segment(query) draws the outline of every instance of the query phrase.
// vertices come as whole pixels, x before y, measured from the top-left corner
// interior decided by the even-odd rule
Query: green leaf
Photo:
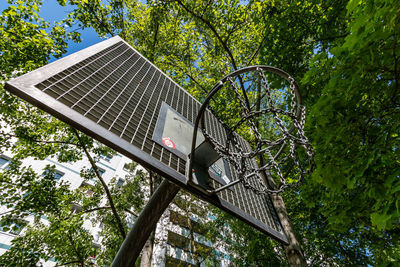
[[[391,215],[390,214],[372,213],[370,217],[371,217],[371,220],[372,224],[378,227],[378,229],[382,230],[386,228],[387,224],[391,217]]]

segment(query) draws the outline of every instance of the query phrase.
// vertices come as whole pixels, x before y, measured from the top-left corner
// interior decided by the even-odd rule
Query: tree
[[[124,213],[123,214],[124,227],[128,233],[130,228],[145,204],[145,200],[149,198],[148,186],[149,187],[148,175],[145,171],[138,169],[136,163],[132,162],[129,168],[129,174],[125,178],[124,184],[120,185],[117,183],[118,179],[111,180],[111,187],[110,191],[114,200],[115,200],[117,210]],[[96,262],[101,265],[110,265],[124,239],[118,232],[115,226],[115,221],[113,215],[105,209],[101,209],[103,211],[95,213],[92,217],[93,222],[99,223],[103,223],[103,229],[100,233],[100,237],[102,238],[101,244],[102,246],[96,258]]]
[[[193,93],[201,98],[207,93],[207,88],[211,87],[213,83],[228,72],[255,61],[266,35],[262,37],[264,23],[260,19],[266,12],[264,7],[258,3],[250,3],[243,5],[238,1],[233,1],[227,4],[220,2],[215,3],[174,1],[166,4],[155,2],[148,8],[138,3],[134,2],[126,5],[131,22],[139,19],[138,23],[130,23],[128,28],[129,36],[136,36],[128,40],[138,45],[141,51],[150,58],[155,60],[162,59],[156,64],[164,68],[168,68],[170,73],[174,73],[174,78],[183,83],[187,83]],[[109,9],[97,3],[80,2],[70,1],[69,4],[76,4],[78,8],[71,13],[69,18],[78,21],[83,28],[90,25],[96,29],[100,35],[113,34],[113,30],[109,27],[107,22],[111,22],[115,17]],[[137,14],[145,9],[146,16]],[[228,19],[224,19],[224,14],[232,14]],[[160,46],[161,41],[165,41],[168,45]],[[168,53],[170,57],[157,57]],[[218,107],[223,107],[225,103],[220,102]],[[176,43],[176,39],[185,41]],[[177,38],[171,40],[171,35]],[[221,63],[215,65],[213,61]],[[148,36],[152,37],[150,43]],[[147,27],[148,23],[153,27]],[[245,57],[251,55],[249,59]]]
[[[145,51],[152,51],[151,56],[157,53],[158,43],[162,43],[160,61],[154,62],[168,73],[173,73],[174,79],[186,84],[192,94],[200,98],[204,98],[209,88],[212,88],[213,84],[228,73],[252,62],[257,63],[258,59],[257,55],[259,52],[264,38],[261,34],[264,25],[260,19],[263,10],[259,3],[250,2],[243,4],[238,1],[232,1],[227,3],[221,2],[185,1],[170,1],[166,3],[162,3],[155,1],[149,9],[147,21],[153,21],[152,16],[157,16],[158,24],[154,27],[147,28],[144,23],[140,28],[141,21],[146,21],[146,17],[142,15],[141,20],[125,29],[129,32],[128,36],[135,36],[134,44],[141,42],[136,36],[154,36],[151,48],[141,49]],[[284,228],[289,238],[291,244],[287,248],[287,254],[292,261],[304,265],[305,261],[298,241],[293,233],[290,223],[285,223]],[[228,114],[223,109],[230,105],[231,99],[225,96],[218,99],[213,107],[218,114],[222,114],[223,120]],[[289,222],[282,199],[276,195],[276,204],[280,203],[278,211],[284,221]],[[137,5],[131,5],[132,11],[138,10]],[[249,59],[244,55],[250,55]],[[146,41],[141,43],[147,45]],[[174,36],[173,40],[169,36]],[[176,40],[180,40],[179,44]]]
[[[292,198],[299,203],[289,208],[300,232],[309,227],[300,219],[311,211],[317,212],[311,221],[316,233],[330,230],[331,234],[321,236],[317,240],[325,245],[310,252],[310,259],[322,258],[326,261],[353,263],[368,261],[366,251],[370,252],[372,248],[370,244],[383,234],[389,237],[382,239],[392,252],[384,252],[391,256],[398,246],[394,243],[396,227],[382,233],[375,227],[379,224],[382,229],[392,227],[392,217],[396,222],[398,210],[395,204],[397,198],[397,150],[394,144],[397,140],[396,129],[397,123],[391,124],[388,131],[373,117],[363,117],[372,110],[383,111],[378,108],[390,107],[384,118],[396,116],[396,105],[388,101],[366,105],[370,98],[351,102],[347,107],[346,98],[351,95],[355,101],[364,95],[353,87],[358,85],[358,80],[347,79],[362,71],[362,77],[370,77],[364,82],[377,100],[374,78],[378,78],[385,88],[389,87],[387,95],[395,95],[397,71],[397,50],[397,6],[390,1],[373,4],[339,1],[311,1],[299,3],[289,3],[282,1],[250,2],[246,14],[239,15],[243,7],[233,1],[226,5],[220,3],[170,1],[165,4],[154,1],[152,7],[162,19],[156,31],[136,24],[132,24],[133,36],[155,36],[151,52],[166,51],[156,56],[156,64],[169,73],[173,73],[175,79],[183,84],[200,99],[216,80],[228,72],[229,67],[245,65],[243,57],[250,55],[250,62],[259,62],[280,67],[291,73],[298,81],[302,81],[302,91],[305,103],[309,108],[308,132],[317,150],[317,168],[311,182],[307,182],[299,191],[301,198]],[[358,124],[353,123],[354,117],[364,124],[364,132],[384,138],[385,142],[376,143],[373,137],[361,151],[357,145],[366,141],[355,142],[342,136],[361,136],[358,131],[350,132],[345,128],[358,129]],[[371,52],[370,41],[386,56],[384,61]],[[370,154],[386,142],[392,152]],[[368,69],[362,67],[375,64],[383,70],[371,76]],[[354,66],[354,60],[359,60],[362,54],[366,63],[373,56],[375,61],[359,65],[359,71]],[[357,154],[363,151],[355,165],[353,154],[343,154],[353,147]],[[375,162],[380,168],[369,174],[363,169]],[[338,158],[345,161],[353,172],[347,173],[346,167],[337,163]],[[350,95],[341,83],[353,85]],[[348,183],[355,188],[349,191],[345,190],[338,194]],[[393,199],[383,209],[382,199]],[[372,6],[380,6],[380,12],[374,13]],[[347,97],[338,99],[338,90]],[[343,117],[349,120],[347,125],[343,128]],[[367,180],[376,182],[365,188]],[[384,169],[394,170],[389,177]],[[227,106],[228,102],[218,102],[219,106]],[[360,188],[370,189],[362,195]],[[336,140],[340,140],[337,147],[332,149]],[[177,23],[182,15],[185,23]],[[345,105],[347,111],[344,115],[341,110]],[[228,50],[233,46],[238,54]],[[375,179],[366,177],[381,177],[381,182]],[[285,198],[287,202],[292,195],[288,193]],[[254,45],[261,42],[260,50]],[[165,36],[175,36],[172,41]],[[254,59],[252,51],[259,56]],[[354,46],[359,51],[353,54]],[[381,188],[388,185],[386,192]],[[361,180],[360,187],[354,187]],[[333,119],[337,124],[328,123]],[[228,18],[221,14],[231,14]],[[142,44],[136,39],[134,44]],[[368,232],[368,238],[362,235]],[[310,237],[304,236],[304,242]],[[158,42],[164,46],[157,47]],[[375,126],[371,132],[370,125]],[[341,115],[335,116],[339,110]],[[383,163],[381,155],[385,155]]]
[[[34,213],[36,220],[34,224],[27,226],[28,230],[21,236],[14,239],[12,248],[0,257],[3,262],[7,262],[11,265],[16,264],[27,264],[27,262],[37,262],[41,259],[46,260],[52,259],[62,265],[75,263],[83,266],[91,264],[91,257],[95,255],[98,264],[110,264],[123,239],[118,229],[115,225],[115,218],[111,212],[111,208],[105,200],[105,194],[102,186],[99,182],[93,185],[89,183],[72,191],[69,185],[64,183],[59,186],[55,185],[54,176],[54,169],[50,169],[44,177],[39,177],[34,181],[29,181],[30,188],[35,181],[35,190],[28,195],[33,197],[17,202],[23,204],[32,203],[31,207],[15,205],[10,213],[2,218],[3,221],[26,217],[26,212]],[[125,231],[129,229],[129,222],[136,217],[143,204],[145,198],[144,192],[140,189],[144,187],[146,175],[143,171],[136,171],[136,164],[132,164],[130,174],[125,177],[125,181],[123,185],[118,184],[115,178],[108,186],[117,209],[123,219]],[[99,234],[102,240],[101,248],[94,248],[94,233],[89,233],[87,229],[83,224],[89,220],[94,225],[102,223],[103,227]],[[93,179],[93,173],[88,171],[84,175],[87,181]],[[51,190],[38,184],[43,182],[52,183]],[[16,172],[9,168],[2,177],[9,177],[9,174]],[[35,209],[36,205],[35,199],[41,199],[40,208]],[[49,190],[49,195],[44,195],[41,190]],[[44,216],[48,219],[44,222],[39,218]],[[24,188],[18,184],[14,185],[17,189]],[[24,212],[20,216],[16,217],[19,212]],[[24,177],[30,177],[26,173]],[[51,200],[45,200],[51,196]]]
[[[116,189],[116,184],[107,185],[99,173],[96,163],[96,157],[115,152],[95,142],[86,136],[80,134],[74,129],[4,91],[3,86],[4,81],[47,63],[51,55],[57,57],[66,51],[67,38],[79,42],[79,34],[75,32],[67,32],[61,25],[65,23],[69,24],[72,20],[68,18],[51,26],[37,15],[41,1],[9,1],[10,5],[0,16],[2,38],[0,42],[2,49],[0,71],[2,84],[0,89],[1,99],[1,151],[9,150],[14,154],[11,166],[0,174],[1,204],[9,208],[2,218],[2,225],[9,225],[22,219],[31,214],[34,215],[36,223],[28,229],[25,235],[15,239],[13,248],[1,257],[6,262],[17,264],[29,264],[39,260],[52,258],[63,264],[74,263],[81,265],[90,264],[89,256],[93,255],[93,238],[82,225],[84,220],[90,218],[90,213],[103,211],[103,220],[113,225],[110,230],[116,232],[114,239],[119,236],[118,242],[121,243],[128,228],[126,219],[136,214],[142,203],[143,195],[140,190],[139,182],[143,182],[143,172],[129,179],[123,187]],[[82,170],[82,176],[88,179],[96,178],[97,182],[93,189],[93,195],[89,197],[80,189],[70,191],[68,184],[55,185],[54,177],[54,166],[48,166],[43,174],[36,173],[28,166],[22,166],[21,161],[27,157],[42,159],[53,156],[60,162],[72,162],[82,159],[84,154],[89,161],[90,169]],[[44,226],[40,221],[41,216],[47,216],[49,224]],[[107,199],[105,206],[98,206],[101,199]],[[123,191],[126,195],[120,196]],[[110,231],[106,226],[105,231]],[[131,194],[132,190],[137,194]]]
[[[373,264],[395,262],[398,249],[399,190],[398,134],[399,124],[398,55],[399,37],[398,14],[399,4],[394,1],[349,1],[346,8],[347,26],[345,37],[333,42],[331,47],[321,50],[310,63],[310,69],[304,77],[303,82],[307,87],[309,93],[310,117],[310,131],[318,152],[317,161],[317,168],[312,178],[314,184],[323,190],[318,196],[312,195],[312,188],[302,194],[309,203],[316,203],[317,210],[329,221],[329,228],[338,233],[349,232],[357,233],[352,240],[360,240],[369,251],[363,253],[366,258],[370,252],[375,258],[369,257]]]
[[[214,266],[215,264],[219,264],[216,250],[220,248],[221,244],[217,240],[212,237],[213,229],[215,229],[215,225],[209,219],[209,215],[211,215],[210,209],[210,205],[200,200],[196,197],[192,195],[184,193],[179,193],[172,203],[175,205],[169,207],[170,213],[170,221],[186,229],[186,234],[182,233],[183,235],[176,243],[180,244],[183,249],[190,252],[190,256],[193,261],[195,266],[201,266],[202,264]],[[214,242],[212,244],[208,243],[211,238]]]
[[[196,96],[204,97],[207,92],[205,88],[210,87],[220,77],[224,76],[230,68],[234,71],[238,69],[239,64],[244,65],[242,55],[251,52],[252,55],[248,62],[254,61],[262,43],[260,36],[256,34],[263,24],[257,24],[247,11],[257,12],[250,3],[246,6],[241,5],[238,0],[225,5],[221,3],[209,3],[199,2],[195,3],[179,1],[172,1],[168,3],[161,3],[156,1],[148,8],[136,2],[127,3],[128,18],[135,22],[124,26],[124,34],[129,42],[134,43],[136,48],[151,59],[156,60],[156,64],[168,73],[174,73],[173,77],[179,81],[185,82],[188,77],[195,86],[192,91]],[[297,244],[288,247],[288,251],[296,251],[300,249],[293,233],[290,240]],[[225,22],[223,15],[227,8],[234,15]],[[212,62],[217,59],[224,65],[215,66]],[[102,26],[103,16],[95,21]],[[79,13],[73,12],[76,19],[81,20]],[[246,36],[245,42],[238,36]],[[206,87],[199,83],[201,78]],[[99,33],[103,30],[95,26]],[[295,254],[301,258],[302,252]],[[158,60],[157,53],[163,56]],[[286,224],[290,233],[290,224]],[[175,39],[183,41],[178,44]],[[288,217],[284,211],[282,216]],[[148,36],[152,37],[150,43]],[[193,68],[196,64],[199,68]],[[231,49],[236,46],[236,50]],[[163,49],[158,52],[158,48]]]
[[[119,34],[201,101],[219,79],[233,70],[252,64],[268,64],[284,69],[299,81],[308,116],[307,133],[316,151],[316,168],[314,174],[302,186],[282,195],[308,262],[314,265],[337,264],[341,265],[392,264],[399,260],[399,171],[398,151],[399,113],[398,67],[399,41],[399,4],[394,1],[347,1],[343,0],[290,2],[281,0],[263,1],[154,1],[144,4],[140,1],[113,1],[107,6],[98,1],[58,1],[76,7],[68,17],[67,24],[80,23],[80,27],[92,27],[102,36]],[[3,80],[45,64],[53,50],[57,56],[65,50],[65,38],[79,38],[66,32],[56,25],[52,28],[45,23],[28,23],[31,17],[38,20],[35,4],[21,5],[4,11],[1,18],[3,38],[0,42],[3,54],[0,60],[0,73]],[[2,119],[12,129],[2,130],[0,137],[4,147],[12,148],[18,157],[29,155],[42,158],[60,151],[59,160],[78,159],[82,155],[74,145],[79,143],[77,135],[59,121],[48,122],[46,115],[1,90],[1,107]],[[237,262],[251,262],[256,259],[255,255],[262,255],[274,262],[282,259],[275,244],[263,240],[246,253],[237,253]],[[45,188],[52,188],[51,183],[40,182],[28,169],[15,168],[15,175],[26,172],[32,184]],[[251,229],[243,233],[234,233],[238,238],[261,241],[261,237]],[[231,104],[228,97],[222,97],[216,104],[216,110],[224,115],[222,108]],[[96,149],[90,138],[83,137],[88,150]],[[275,257],[262,251],[263,246],[278,253]],[[242,229],[231,219],[232,230]],[[50,210],[55,205],[50,201],[46,204]],[[17,137],[17,144],[12,146],[11,139]],[[24,40],[23,45],[17,45],[16,40]],[[49,36],[40,31],[48,29]],[[70,194],[61,190],[58,194]],[[8,200],[19,200],[10,196]]]
[[[284,251],[278,243],[259,231],[255,230],[252,227],[232,216],[215,208],[210,210],[215,217],[215,220],[209,222],[207,227],[210,231],[207,236],[215,243],[220,244],[228,254],[230,262],[235,266],[288,266]]]

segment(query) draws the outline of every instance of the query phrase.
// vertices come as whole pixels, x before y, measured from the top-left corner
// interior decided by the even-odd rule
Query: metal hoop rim
[[[206,97],[197,114],[194,126],[192,140],[191,151],[189,161],[189,165],[188,178],[189,182],[192,182],[192,171],[194,159],[194,153],[196,146],[198,128],[199,128],[200,122],[203,128],[204,124],[204,114],[209,103],[212,98],[223,86],[230,78],[239,76],[240,74],[251,71],[255,71],[262,70],[274,73],[283,78],[290,83],[294,85],[294,90],[298,103],[296,112],[295,117],[300,120],[301,116],[301,110],[302,100],[299,88],[296,82],[291,75],[284,71],[278,68],[270,66],[264,65],[254,65],[237,70],[227,75],[221,79],[214,86],[211,90]],[[288,130],[289,134],[294,129],[294,125]],[[283,150],[282,146],[278,154]]]

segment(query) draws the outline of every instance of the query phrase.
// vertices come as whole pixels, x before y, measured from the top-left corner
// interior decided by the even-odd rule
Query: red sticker
[[[168,137],[163,137],[162,140],[163,144],[168,147],[173,149],[177,148],[176,147],[173,141]]]

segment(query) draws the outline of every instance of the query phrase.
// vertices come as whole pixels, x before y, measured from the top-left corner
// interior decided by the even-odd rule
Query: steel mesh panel
[[[151,140],[157,115],[162,101],[166,101],[166,94],[173,90],[179,89],[172,81],[163,75],[156,68],[123,42],[120,42],[55,75],[36,85],[36,87],[105,128],[160,160],[172,168],[184,174],[184,162],[178,166],[178,158]],[[169,102],[173,98],[169,96]]]
[[[186,161],[152,140],[153,135],[162,102],[166,103],[193,123],[200,107],[200,103],[137,52],[124,42],[120,41],[94,54],[42,81],[34,85],[38,89],[133,145],[174,170],[184,175],[186,171]],[[228,202],[279,233],[282,233],[281,227],[270,199],[264,195],[258,195],[247,189],[239,182],[228,190],[224,190],[218,193],[218,197]],[[224,144],[227,136],[223,126],[211,112],[206,112],[206,128],[219,143]],[[228,166],[232,181],[239,179],[232,166]],[[213,180],[212,185],[217,188],[223,185]],[[249,181],[256,187],[260,186],[256,180]],[[246,143],[243,139],[242,148],[246,150]],[[248,164],[256,164],[254,161]]]

